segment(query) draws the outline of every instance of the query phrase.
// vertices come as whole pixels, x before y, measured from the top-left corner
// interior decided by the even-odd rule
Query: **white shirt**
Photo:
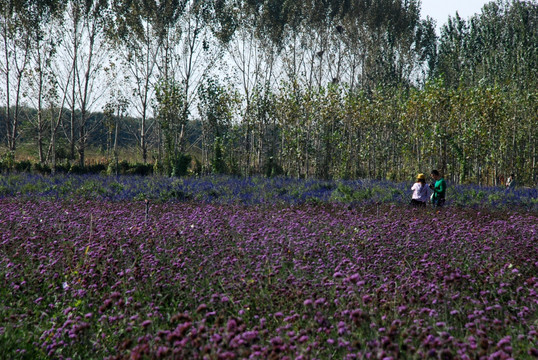
[[[418,200],[419,201],[426,202],[430,199],[431,190],[427,184],[423,184],[419,182],[415,182],[417,183],[414,183],[411,189],[413,192],[412,199]]]

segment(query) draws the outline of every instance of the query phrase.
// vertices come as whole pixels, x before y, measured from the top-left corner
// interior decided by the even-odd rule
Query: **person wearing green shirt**
[[[438,170],[432,170],[431,176],[436,182],[430,185],[433,192],[432,199],[432,204],[437,207],[443,206],[445,199],[447,185],[445,180],[441,176]]]

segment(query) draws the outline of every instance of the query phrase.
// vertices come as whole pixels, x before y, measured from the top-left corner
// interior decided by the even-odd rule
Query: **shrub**
[[[81,166],[77,163],[73,163],[75,164],[72,164],[69,170],[69,173],[74,174],[79,174],[77,175],[83,174],[87,171],[86,170],[83,166]]]
[[[129,169],[127,170],[127,174],[133,175],[137,175],[146,176],[151,175],[153,172],[153,165],[149,164],[137,163],[133,164],[131,164]]]
[[[30,172],[32,168],[32,162],[29,160],[21,160],[23,161],[16,162],[14,163],[14,167],[15,171],[20,172]]]
[[[110,162],[108,165],[106,172],[107,175],[116,175],[116,166],[115,162]]]
[[[87,173],[96,174],[105,173],[107,169],[107,165],[102,163],[98,163],[96,164],[92,164],[85,167],[85,172]]]
[[[12,152],[8,152],[6,153],[0,157],[0,171],[9,170],[13,169],[15,161],[14,159],[14,155]]]
[[[187,175],[189,166],[191,163],[192,159],[191,155],[181,153],[172,164],[172,171],[171,175],[174,176],[183,176]]]
[[[55,169],[56,172],[59,173],[69,173],[71,166],[68,162],[63,162],[56,164]]]
[[[31,171],[34,173],[46,175],[51,173],[51,167],[46,164],[37,162],[32,164]]]
[[[127,174],[128,171],[130,167],[129,163],[125,160],[123,160],[118,163],[118,170],[120,174]]]

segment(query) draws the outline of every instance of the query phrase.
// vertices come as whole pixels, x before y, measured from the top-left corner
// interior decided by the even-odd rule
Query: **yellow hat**
[[[421,173],[417,175],[417,180],[425,180],[426,178],[424,174],[422,173]]]

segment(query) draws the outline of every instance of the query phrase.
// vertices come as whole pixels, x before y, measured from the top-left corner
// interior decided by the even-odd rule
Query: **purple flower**
[[[511,336],[505,336],[497,343],[497,347],[500,348],[502,348],[507,345],[510,345],[511,341]]]
[[[258,334],[258,331],[246,331],[241,335],[243,339],[248,340],[246,341],[251,341],[257,338]]]
[[[142,322],[141,325],[144,329],[145,328],[152,324],[152,321],[150,320],[146,320]]]
[[[270,342],[274,346],[282,345],[283,343],[282,339],[278,336],[273,338],[272,338]]]
[[[233,319],[228,320],[227,327],[227,331],[229,332],[233,332],[235,331],[237,327],[237,323],[236,320],[232,318]]]
[[[309,337],[305,335],[302,335],[298,340],[299,343],[306,343],[304,342],[308,341]]]

